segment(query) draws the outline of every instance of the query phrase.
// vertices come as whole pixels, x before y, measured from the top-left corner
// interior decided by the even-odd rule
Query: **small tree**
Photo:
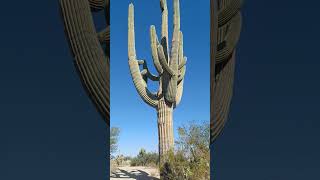
[[[179,138],[176,142],[176,150],[169,153],[166,155],[167,161],[161,165],[161,172],[162,176],[169,180],[179,179],[192,180],[205,180],[210,179],[210,171],[209,167],[210,163],[210,151],[209,147],[210,137],[210,130],[209,123],[191,123],[178,129]]]
[[[116,152],[118,148],[118,142],[120,133],[120,129],[116,127],[112,127],[110,131],[110,153],[112,154]]]
[[[143,166],[147,165],[146,164],[146,159],[147,155],[146,150],[142,148],[139,152],[138,156],[136,157],[140,160],[140,164]]]

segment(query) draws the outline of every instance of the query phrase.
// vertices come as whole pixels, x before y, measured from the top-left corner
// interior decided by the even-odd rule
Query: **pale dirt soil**
[[[146,167],[132,167],[126,166],[124,167],[118,167],[118,169],[113,173],[111,173],[110,180],[159,180],[159,172],[158,168]]]

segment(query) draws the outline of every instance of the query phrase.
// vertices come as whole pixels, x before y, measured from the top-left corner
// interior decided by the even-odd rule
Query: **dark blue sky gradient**
[[[232,180],[236,179],[255,180],[310,180],[320,179],[320,147],[319,143],[320,129],[319,105],[320,101],[319,71],[320,63],[318,54],[320,38],[319,34],[320,30],[319,18],[320,2],[316,1],[291,1],[287,0],[273,1],[261,0],[257,1],[246,1],[242,11],[244,18],[242,34],[237,54],[237,67],[235,93],[230,118],[224,131],[216,143],[215,148],[215,174],[217,180]]]
[[[72,58],[64,33],[57,0],[48,1],[3,1],[0,10],[0,20],[1,24],[0,33],[0,83],[0,180],[34,179],[40,180],[75,179],[79,180],[98,179],[106,179],[106,151],[105,138],[106,131],[105,124],[85,94],[73,65]]]

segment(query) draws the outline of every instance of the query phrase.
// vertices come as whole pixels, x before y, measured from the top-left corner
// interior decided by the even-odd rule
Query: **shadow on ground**
[[[121,169],[119,169],[119,170],[111,174],[111,179],[120,179],[124,180],[128,179],[145,180],[159,180],[161,179],[150,176],[147,172],[140,170],[134,170],[128,171]]]

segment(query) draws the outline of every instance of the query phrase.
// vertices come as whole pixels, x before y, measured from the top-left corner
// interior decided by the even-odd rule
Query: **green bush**
[[[192,123],[187,126],[181,127],[178,132],[179,136],[176,142],[176,150],[167,153],[163,158],[160,171],[165,180],[170,180],[176,179],[193,180],[210,180],[210,151],[209,147],[210,133],[210,129],[209,124],[204,123],[200,124]]]
[[[146,152],[146,150],[145,149],[141,149],[139,153],[136,157],[132,158],[131,161],[130,165],[133,166],[157,166],[159,163],[159,157],[157,153],[151,152]]]

